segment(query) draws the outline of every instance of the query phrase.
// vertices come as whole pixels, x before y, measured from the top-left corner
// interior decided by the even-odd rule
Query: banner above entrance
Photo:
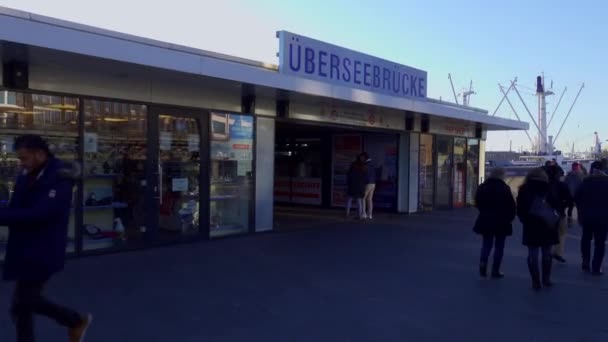
[[[285,31],[280,31],[276,34],[280,40],[279,60],[280,59],[279,69],[281,73],[303,77],[337,85],[360,89],[392,96],[422,100],[427,97],[427,72],[351,50]]]
[[[476,138],[476,128],[475,123],[465,121],[449,119],[443,119],[431,118],[430,121],[429,133],[437,134],[441,135],[458,136],[470,138]]]
[[[405,118],[400,112],[377,108],[370,107],[350,106],[340,105],[328,103],[313,103],[309,104],[293,101],[291,105],[289,117],[293,119],[332,123],[372,128],[376,128],[396,130],[400,131],[405,130]]]

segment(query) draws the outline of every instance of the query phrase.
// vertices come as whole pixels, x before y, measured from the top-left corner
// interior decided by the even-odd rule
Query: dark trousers
[[[529,246],[528,249],[528,257],[529,261],[536,265],[538,265],[539,261],[539,254],[541,255],[543,260],[551,260],[552,258],[552,246],[533,247]]]
[[[506,237],[504,236],[484,235],[483,238],[480,261],[483,264],[487,264],[488,260],[493,248],[494,248],[493,270],[496,271],[499,269],[504,255],[504,250]]]
[[[605,223],[601,225],[583,225],[583,232],[581,240],[581,251],[583,262],[583,264],[588,265],[592,261],[591,266],[594,271],[600,271],[605,253],[605,245],[608,233],[608,227]],[[592,240],[594,241],[595,251],[594,249],[593,260],[591,259],[591,245]]]
[[[34,315],[36,314],[48,317],[56,321],[61,325],[70,328],[75,328],[82,322],[82,318],[80,314],[70,309],[55,304],[48,300],[42,295],[42,291],[48,279],[37,281],[17,281],[13,297],[13,301],[11,309],[11,315],[15,323],[17,332],[17,342],[35,342],[34,329]]]

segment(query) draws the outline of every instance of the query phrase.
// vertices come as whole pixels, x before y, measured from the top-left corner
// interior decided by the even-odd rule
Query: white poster
[[[172,181],[172,191],[175,192],[184,192],[188,191],[188,179],[186,178],[173,178]]]
[[[172,140],[172,133],[170,132],[161,132],[160,135],[160,150],[164,151],[168,151],[171,150]]]
[[[200,140],[199,135],[195,134],[192,134],[188,135],[188,151],[191,152],[198,152],[199,150],[200,144]]]
[[[94,153],[98,152],[98,135],[95,133],[85,133],[84,136],[84,152],[87,153]]]

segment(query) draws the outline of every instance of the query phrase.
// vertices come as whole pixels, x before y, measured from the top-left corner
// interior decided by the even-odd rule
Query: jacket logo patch
[[[51,198],[55,198],[56,196],[56,190],[52,189],[54,190],[50,190],[48,197]]]

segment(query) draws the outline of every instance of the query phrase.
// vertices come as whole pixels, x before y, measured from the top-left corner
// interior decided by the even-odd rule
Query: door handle
[[[161,163],[159,161],[158,166],[158,183],[159,188],[158,192],[159,198],[159,202],[162,206],[163,202],[163,198],[162,194],[163,188],[163,171]]]

